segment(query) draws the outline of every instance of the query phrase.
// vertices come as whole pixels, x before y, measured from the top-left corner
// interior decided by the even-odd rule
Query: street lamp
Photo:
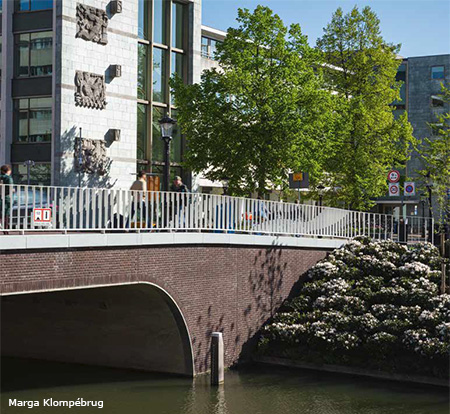
[[[27,184],[29,187],[31,180],[31,168],[35,166],[35,162],[32,160],[26,160],[23,165],[27,167]]]
[[[325,188],[322,184],[321,184],[316,187],[318,191],[319,197],[319,207],[322,207],[323,196]]]
[[[422,238],[425,238],[425,231],[426,233],[425,224],[425,200],[426,194],[422,193],[419,194],[419,195],[422,208]]]
[[[165,146],[164,167],[164,177],[163,184],[164,182],[163,191],[169,191],[170,183],[170,143],[172,139],[172,133],[173,127],[176,123],[176,121],[167,115],[158,121],[161,128],[161,138],[164,142]]]

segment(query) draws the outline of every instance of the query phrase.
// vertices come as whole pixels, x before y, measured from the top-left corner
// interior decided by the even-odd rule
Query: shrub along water
[[[364,238],[358,238],[336,250],[325,259],[314,266],[308,273],[309,280],[303,286],[298,296],[284,305],[271,323],[263,329],[258,351],[263,355],[297,359],[305,362],[346,365],[387,372],[422,375],[445,378],[449,375],[450,329],[450,294],[439,294],[441,257],[438,250],[428,242],[407,247],[391,241],[374,241]]]

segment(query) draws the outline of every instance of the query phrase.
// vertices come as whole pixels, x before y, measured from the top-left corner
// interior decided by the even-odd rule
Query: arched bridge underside
[[[174,373],[191,376],[209,370],[210,334],[215,331],[224,332],[225,364],[229,366],[246,357],[254,344],[258,330],[274,313],[286,298],[295,291],[298,282],[309,268],[326,255],[330,248],[217,244],[173,244],[167,245],[113,246],[104,247],[0,249],[1,315],[1,351],[6,355]]]

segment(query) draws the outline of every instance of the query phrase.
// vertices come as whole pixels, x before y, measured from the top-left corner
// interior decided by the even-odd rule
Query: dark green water
[[[2,362],[2,390],[1,413],[56,413],[161,414],[291,414],[449,414],[448,391],[444,389],[309,371],[266,367],[251,367],[236,371],[227,371],[224,387],[217,388],[211,387],[207,376],[198,377],[195,381],[186,379],[94,367],[4,358]],[[85,400],[103,400],[103,409],[93,408],[42,407],[43,400],[49,398],[73,401],[81,397]],[[23,407],[8,407],[10,399],[39,401],[40,406],[31,409]]]

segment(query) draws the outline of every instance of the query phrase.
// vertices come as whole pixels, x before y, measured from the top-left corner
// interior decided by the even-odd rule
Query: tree
[[[178,120],[189,144],[184,164],[196,172],[201,172],[211,180],[229,179],[229,189],[232,194],[247,194],[256,190],[260,194],[286,183],[290,171],[308,171],[314,175],[322,170],[322,160],[327,149],[330,126],[330,93],[324,90],[318,51],[308,46],[307,37],[301,33],[300,25],[284,26],[282,20],[267,7],[258,6],[253,13],[246,9],[238,9],[239,28],[229,28],[223,44],[219,45],[216,57],[221,68],[204,71],[199,84],[184,85],[179,77],[171,80],[178,112]]]
[[[325,63],[324,76],[329,89],[334,91],[334,137],[330,154],[325,163],[325,168],[328,173],[326,177],[326,188],[340,188],[336,198],[347,203],[353,208],[364,209],[374,205],[372,199],[385,194],[387,190],[386,177],[388,170],[393,166],[401,166],[407,160],[410,144],[414,142],[412,135],[412,128],[408,122],[406,113],[397,119],[394,118],[392,104],[399,96],[400,83],[395,80],[397,70],[400,63],[396,55],[400,47],[385,42],[380,34],[379,21],[376,15],[368,6],[360,12],[356,6],[350,13],[344,15],[341,8],[337,9],[330,22],[324,30],[324,34],[317,42],[318,49],[322,52]]]
[[[430,125],[434,137],[430,139],[426,138],[418,150],[418,153],[423,162],[424,168],[418,172],[421,176],[429,192],[428,197],[431,201],[431,190],[436,197],[439,214],[433,213],[437,223],[442,226],[450,219],[450,205],[449,201],[450,181],[450,113],[447,112],[439,115],[436,122]],[[450,89],[441,84],[442,92],[440,96],[445,103],[450,103]],[[433,209],[430,202],[430,209]]]

